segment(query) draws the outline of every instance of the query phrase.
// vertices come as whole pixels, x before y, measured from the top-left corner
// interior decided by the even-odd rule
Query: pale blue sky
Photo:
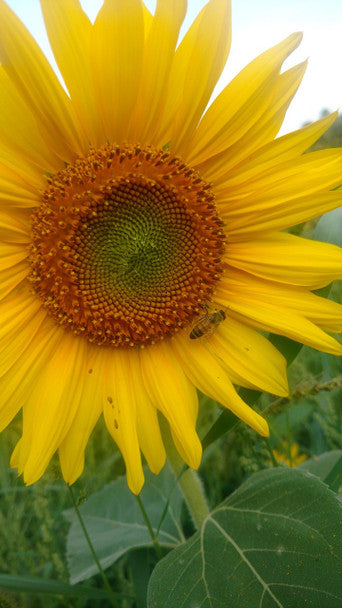
[[[304,121],[317,119],[322,108],[337,109],[342,106],[342,0],[232,0],[233,37],[231,53],[227,64],[216,91],[220,90],[248,61],[267,48],[275,44],[292,32],[300,30],[304,32],[304,38],[300,47],[287,62],[288,67],[309,57],[309,65],[301,87],[287,114],[282,133],[298,128]],[[38,0],[7,0],[8,4],[15,10],[39,42],[51,61],[53,60],[49,50],[41,16]],[[189,9],[185,27],[192,21],[196,13],[206,4],[207,0],[188,0]],[[90,17],[94,18],[103,0],[80,0]],[[146,0],[146,4],[153,10],[156,0]]]

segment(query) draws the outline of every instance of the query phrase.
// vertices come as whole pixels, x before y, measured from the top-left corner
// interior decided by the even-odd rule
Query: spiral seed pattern
[[[78,159],[54,176],[50,177],[40,205],[32,214],[33,243],[30,254],[31,268],[30,279],[35,290],[57,322],[77,334],[83,334],[89,341],[100,345],[144,347],[172,335],[181,328],[186,327],[209,301],[222,272],[222,256],[225,244],[222,223],[218,217],[213,192],[197,173],[178,158],[162,150],[129,145],[115,146],[108,145],[96,150],[91,148],[87,157]]]

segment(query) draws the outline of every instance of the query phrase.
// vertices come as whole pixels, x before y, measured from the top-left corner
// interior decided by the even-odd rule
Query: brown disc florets
[[[108,145],[96,150],[91,148],[87,157],[79,159],[49,179],[41,203],[32,214],[33,240],[31,251],[31,280],[37,293],[57,321],[77,334],[83,334],[91,342],[116,346],[130,346],[150,344],[171,335],[188,324],[208,302],[222,271],[222,256],[224,248],[224,235],[210,188],[188,165],[165,151],[130,145],[116,146]]]

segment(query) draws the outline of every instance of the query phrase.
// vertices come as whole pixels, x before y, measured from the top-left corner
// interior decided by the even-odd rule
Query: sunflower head
[[[215,286],[223,271],[224,233],[215,204],[215,198],[208,184],[185,162],[165,151],[131,145],[107,145],[97,149],[91,149],[85,158],[79,159],[48,179],[49,184],[32,216],[31,274],[29,278],[42,301],[58,323],[76,335],[82,334],[89,342],[101,345],[137,347],[155,343],[188,326],[192,319],[210,300]]]
[[[63,477],[72,484],[83,471],[86,444],[101,413],[125,460],[129,487],[138,494],[144,481],[141,453],[154,473],[158,473],[165,462],[165,450],[159,424],[162,416],[168,421],[177,451],[191,468],[200,466],[201,446],[197,433],[198,389],[231,411],[264,436],[268,434],[267,422],[241,399],[234,385],[285,395],[288,391],[284,358],[265,336],[270,332],[277,333],[330,353],[341,354],[341,345],[325,331],[341,330],[341,306],[311,293],[342,275],[341,249],[303,239],[281,231],[340,205],[342,156],[338,149],[303,154],[332,123],[336,113],[289,135],[276,137],[289,104],[305,72],[305,63],[282,72],[282,63],[300,42],[301,35],[295,33],[251,62],[208,106],[210,97],[226,61],[230,44],[230,0],[209,0],[181,40],[180,30],[186,11],[186,0],[158,0],[153,16],[141,0],[105,0],[93,24],[76,0],[40,0],[48,36],[67,90],[63,88],[41,50],[4,0],[0,0],[0,119],[1,157],[0,170],[1,292],[0,428],[4,428],[22,407],[24,430],[10,461],[30,484],[43,474],[53,454],[58,450]]]

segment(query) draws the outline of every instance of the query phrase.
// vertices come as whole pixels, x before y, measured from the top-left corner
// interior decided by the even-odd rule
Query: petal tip
[[[148,463],[149,468],[152,473],[156,475],[158,475],[163,468],[165,464],[166,459],[166,455],[164,451],[163,457],[157,461],[149,462]]]
[[[145,481],[145,478],[143,473],[142,468],[133,476],[128,469],[126,473],[127,480],[127,484],[132,493],[138,496],[140,493]]]
[[[258,420],[258,422],[254,427],[261,436],[265,437],[269,437],[270,435],[269,427],[267,422],[264,418],[260,417]]]

